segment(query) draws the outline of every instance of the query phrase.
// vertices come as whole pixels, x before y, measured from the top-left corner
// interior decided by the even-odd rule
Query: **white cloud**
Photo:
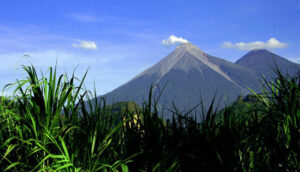
[[[286,58],[289,60],[295,63],[296,63],[300,64],[300,57],[296,58],[298,57],[294,58]]]
[[[101,20],[95,16],[93,15],[84,14],[76,13],[71,13],[73,14],[69,14],[66,16],[72,18],[72,19],[77,21],[80,22],[95,23],[101,22],[103,20]]]
[[[58,50],[54,49],[48,49],[50,50],[30,51],[15,53],[0,53],[1,64],[0,69],[0,75],[4,73],[6,73],[19,68],[23,65],[30,65],[31,62],[34,66],[43,67],[45,67],[54,66],[57,60],[58,64],[58,67],[72,66],[73,67],[79,64],[87,66],[93,64],[98,63],[98,59],[101,62],[105,62],[106,59],[101,58],[97,59],[97,56],[93,56],[92,54],[87,57],[82,53],[75,53],[71,51]]]
[[[110,44],[102,44],[103,48],[100,52],[94,51],[83,51],[71,49],[66,50],[60,49],[37,50],[29,51],[0,53],[1,64],[0,67],[0,93],[5,85],[16,81],[16,79],[24,79],[26,76],[25,72],[21,69],[21,65],[28,65],[33,64],[36,68],[39,75],[41,69],[45,74],[50,66],[54,67],[57,60],[57,69],[59,74],[67,73],[70,76],[76,67],[75,75],[80,79],[87,69],[89,69],[85,84],[88,89],[93,90],[95,81],[96,85],[97,93],[102,95],[112,90],[125,83],[147,67],[148,62],[137,60],[144,53],[142,48],[140,46],[137,50],[135,45],[128,44],[126,45],[118,45],[108,43]],[[150,54],[148,58],[149,60],[152,56]],[[29,55],[26,58],[25,54]],[[104,83],[100,81],[107,81]]]
[[[75,40],[79,43],[73,43],[72,46],[76,48],[80,48],[87,49],[97,50],[98,48],[95,42],[91,41],[77,40]]]
[[[226,41],[227,42],[223,42],[222,47],[223,48],[234,48],[240,50],[245,50],[262,49],[266,49],[279,48],[283,48],[287,46],[289,44],[281,42],[276,39],[277,38],[273,38],[275,37],[271,38],[266,42],[257,41],[253,42],[246,42],[248,43],[242,42],[234,43]]]
[[[180,44],[184,43],[188,43],[189,41],[181,37],[177,37],[174,35],[170,35],[168,39],[162,40],[162,44],[167,45]]]

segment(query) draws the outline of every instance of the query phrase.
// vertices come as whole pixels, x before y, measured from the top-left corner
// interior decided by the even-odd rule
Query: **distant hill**
[[[111,105],[109,105],[105,108],[107,108],[111,111],[115,113],[124,113],[126,110],[129,114],[132,113],[141,112],[142,110],[142,109],[137,103],[133,102],[117,102]]]
[[[219,120],[223,120],[224,118],[224,113],[226,113],[226,111],[230,111],[231,113],[231,115],[235,115],[236,118],[239,119],[245,120],[253,117],[253,115],[255,115],[259,118],[263,118],[262,111],[264,108],[263,104],[260,102],[256,96],[252,94],[249,94],[245,96],[239,95],[235,101],[230,105],[218,111],[216,117],[217,121]]]
[[[202,100],[205,108],[209,106],[216,93],[216,101],[220,100],[220,107],[231,104],[239,94],[246,95],[250,93],[248,87],[258,92],[260,90],[259,75],[260,72],[268,76],[272,76],[272,56],[277,59],[281,66],[286,66],[300,69],[299,65],[293,63],[265,50],[255,50],[250,52],[235,63],[230,62],[210,55],[204,52],[194,45],[190,43],[186,43],[180,45],[166,57],[151,67],[141,73],[125,84],[105,95],[107,101],[111,103],[122,101],[135,101],[140,105],[147,100],[149,91],[152,84],[156,86],[153,90],[153,95],[158,96],[165,85],[167,85],[160,99],[159,108],[164,107],[168,109],[172,109],[172,100],[177,108],[183,111],[187,111]],[[254,65],[256,60],[258,64]],[[265,69],[268,65],[270,68]]]
[[[273,80],[275,76],[274,70],[275,68],[275,63],[276,63],[281,72],[285,75],[288,73],[290,74],[294,74],[298,72],[300,68],[300,65],[292,62],[290,61],[265,49],[260,49],[256,50],[253,50],[249,52],[236,62],[236,64],[243,66],[256,72],[259,77],[261,74],[265,76],[267,80]]]

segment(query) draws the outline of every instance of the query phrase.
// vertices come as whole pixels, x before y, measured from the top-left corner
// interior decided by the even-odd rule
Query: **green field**
[[[58,75],[55,68],[50,68],[45,75],[40,77],[33,66],[24,66],[27,77],[7,86],[5,90],[10,88],[14,90],[13,95],[9,97],[1,97],[0,104],[0,171],[159,171],[163,172],[169,171],[300,171],[300,74],[292,76],[284,76],[277,70],[277,78],[272,82],[263,82],[262,94],[257,94],[243,98],[239,97],[237,101],[227,108],[221,110],[215,110],[217,100],[213,100],[210,107],[199,114],[192,111],[187,114],[177,113],[175,106],[172,120],[165,120],[161,118],[157,109],[157,98],[153,97],[150,89],[148,101],[140,107],[133,102],[123,102],[107,106],[104,99],[99,100],[95,91],[85,90],[83,86],[85,76],[80,80],[73,75],[69,78],[65,75]]]

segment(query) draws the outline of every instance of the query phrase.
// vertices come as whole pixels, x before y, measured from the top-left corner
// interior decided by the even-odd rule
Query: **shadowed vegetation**
[[[47,76],[38,76],[33,66],[22,66],[27,73],[27,78],[7,86],[15,89],[12,97],[1,97],[0,104],[0,171],[124,171],[256,171],[296,171],[300,169],[300,74],[293,76],[283,76],[278,69],[276,72],[277,76],[273,82],[264,82],[261,94],[250,95],[245,98],[240,97],[234,104],[218,112],[214,106],[215,100],[213,99],[209,108],[196,115],[193,111],[187,114],[180,114],[174,106],[173,119],[164,121],[157,109],[157,103],[159,98],[152,96],[152,86],[149,92],[149,99],[140,108],[134,102],[122,102],[112,105],[106,105],[105,99],[98,100],[96,94],[82,88],[86,73],[81,81],[73,75],[69,78],[65,75],[56,75],[56,69],[50,68]],[[203,119],[200,123],[195,117]]]

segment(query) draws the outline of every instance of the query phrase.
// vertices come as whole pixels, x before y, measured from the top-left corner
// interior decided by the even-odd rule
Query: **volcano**
[[[262,76],[269,81],[273,80],[276,76],[275,72],[273,71],[276,69],[276,65],[283,75],[287,75],[288,74],[292,75],[297,73],[300,69],[300,65],[289,61],[286,59],[269,51],[265,49],[256,49],[258,50],[253,50],[244,55],[243,57],[236,62],[236,64],[240,65],[249,69],[254,70],[257,74],[258,76]]]
[[[168,109],[172,109],[173,104],[182,111],[186,111],[193,107],[202,101],[204,108],[208,108],[214,97],[218,101],[220,106],[228,105],[236,99],[238,95],[245,95],[250,93],[249,88],[255,91],[260,91],[260,85],[258,72],[265,72],[264,70],[260,71],[256,68],[251,66],[252,64],[248,60],[254,63],[255,59],[247,56],[234,63],[209,55],[191,43],[185,43],[180,45],[166,57],[157,63],[136,76],[128,82],[114,90],[108,93],[104,96],[108,102],[129,101],[134,101],[141,105],[141,104],[147,100],[151,85],[154,85],[153,94],[155,96],[162,94],[159,101],[159,106]],[[165,87],[164,91],[161,89]]]

